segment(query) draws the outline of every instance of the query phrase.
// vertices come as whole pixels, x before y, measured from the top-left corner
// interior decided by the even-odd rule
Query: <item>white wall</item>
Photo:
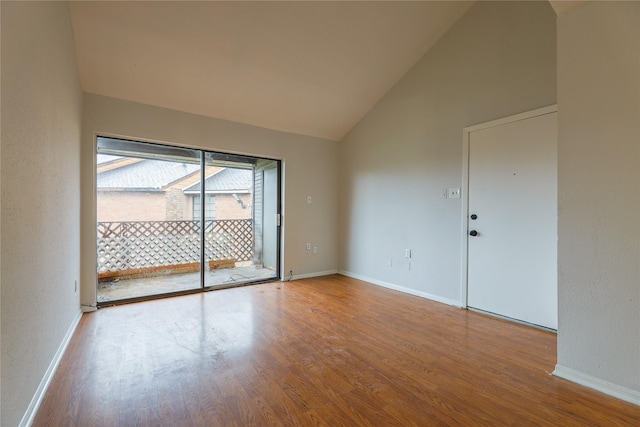
[[[548,2],[479,2],[471,8],[345,138],[340,145],[341,164],[340,229],[341,233],[340,266],[347,274],[394,286],[438,300],[455,304],[460,304],[461,240],[462,224],[461,199],[441,199],[442,190],[449,187],[462,187],[462,129],[467,126],[553,104],[556,100],[556,16]],[[412,249],[411,270],[405,270],[404,248]]]
[[[91,94],[85,94],[82,147],[82,302],[86,304],[96,304],[95,239],[95,135],[99,134],[170,143],[182,146],[246,154],[284,160],[284,214],[285,236],[284,271],[293,270],[294,276],[338,271],[337,246],[337,142],[265,129]],[[318,246],[318,253],[314,255],[306,251],[306,241]],[[312,204],[305,203],[307,195],[312,196]]]
[[[622,386],[623,397],[640,404],[640,68],[640,2],[593,2],[558,18],[559,190],[559,295],[558,374],[591,386],[601,385],[608,393]]]
[[[74,327],[79,315],[79,293],[74,290],[74,281],[79,279],[80,176],[79,172],[82,96],[77,75],[73,39],[66,2],[1,2],[2,58],[1,95],[2,117],[1,201],[2,205],[1,230],[1,363],[0,374],[2,385],[0,425],[17,426],[29,407],[69,331]]]

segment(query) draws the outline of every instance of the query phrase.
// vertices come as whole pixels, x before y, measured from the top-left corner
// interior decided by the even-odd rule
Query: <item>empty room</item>
[[[640,21],[640,2],[622,1],[1,1],[0,201],[0,426],[521,426],[640,426]]]

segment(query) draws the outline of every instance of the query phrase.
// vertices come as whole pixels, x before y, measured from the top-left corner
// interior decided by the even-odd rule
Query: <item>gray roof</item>
[[[207,193],[216,192],[231,192],[235,191],[240,192],[246,192],[253,186],[253,175],[252,170],[231,168],[225,168],[205,179],[205,190]],[[200,181],[184,189],[184,193],[195,193],[199,192]]]
[[[110,155],[102,154],[97,154],[97,165],[100,165],[111,162],[116,160],[123,159],[123,157],[121,156]]]
[[[158,160],[142,160],[142,161],[129,165],[103,172],[97,175],[97,189],[104,189],[112,188],[116,189],[158,190],[171,183],[199,170],[199,165],[181,163]]]

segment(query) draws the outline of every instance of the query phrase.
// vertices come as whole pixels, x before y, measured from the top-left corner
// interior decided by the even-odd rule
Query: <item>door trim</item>
[[[460,306],[468,309],[468,245],[469,219],[469,151],[470,135],[472,132],[532,118],[558,112],[557,104],[548,106],[525,112],[478,124],[473,125],[463,128],[463,133],[462,196],[462,210],[461,257],[460,299]]]

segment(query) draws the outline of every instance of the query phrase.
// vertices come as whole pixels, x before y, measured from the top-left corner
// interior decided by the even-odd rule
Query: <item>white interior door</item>
[[[474,308],[557,330],[557,112],[546,114],[471,131],[469,135],[468,271],[468,306]]]

